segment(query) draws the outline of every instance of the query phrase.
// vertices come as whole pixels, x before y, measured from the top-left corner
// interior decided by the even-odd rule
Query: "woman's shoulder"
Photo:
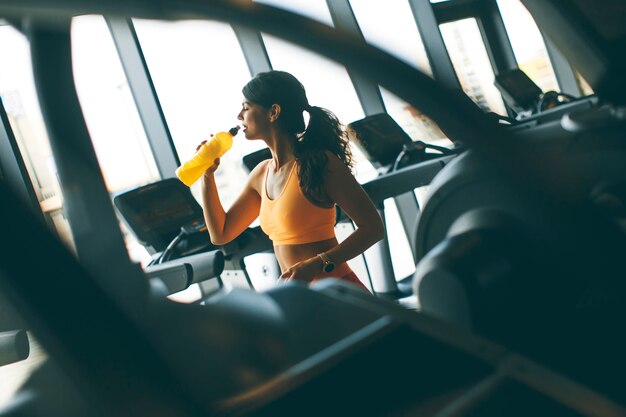
[[[266,171],[268,165],[271,161],[271,157],[270,159],[267,159],[260,162],[254,167],[250,173],[250,176],[254,176],[263,175]]]
[[[260,190],[264,180],[267,169],[268,164],[270,163],[271,159],[267,159],[260,162],[253,168],[248,177],[248,183],[254,188],[258,191]]]
[[[349,167],[336,155],[330,151],[326,150],[325,153],[327,160],[326,167],[329,172],[343,172],[350,171]]]

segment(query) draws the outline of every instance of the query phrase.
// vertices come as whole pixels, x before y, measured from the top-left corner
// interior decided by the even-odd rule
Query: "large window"
[[[545,92],[552,90],[559,91],[559,87],[551,64],[548,55],[542,36],[531,15],[519,0],[497,0],[498,5],[519,67]]]
[[[366,0],[350,0],[351,6],[363,35],[367,42],[384,50],[411,65],[432,76],[432,72],[429,61],[409,5],[408,1],[373,2]]]
[[[519,66],[544,92],[552,90],[559,91],[560,89],[551,63],[546,48],[543,37],[529,12],[519,0],[497,0],[498,5]],[[594,93],[590,86],[578,72],[574,71],[578,86],[583,95],[589,95]]]
[[[124,73],[109,31],[102,16],[83,16],[74,19],[72,26],[72,54],[76,87],[89,132],[109,191],[116,192],[135,187],[157,180],[159,176]]]
[[[397,1],[382,3],[375,3],[365,0],[351,0],[350,3],[362,33],[367,42],[382,49],[431,76],[432,72],[417,26],[408,2],[402,1]],[[422,140],[428,142],[441,142],[445,145],[450,145],[444,134],[433,121],[409,104],[384,88],[380,88],[387,111],[406,132],[415,140]]]
[[[295,45],[263,33],[264,40],[271,62],[274,69],[288,71],[301,81],[305,87],[310,104],[327,108],[334,112],[343,123],[348,123],[364,117],[363,111],[346,69],[342,66],[319,55]]]
[[[142,125],[114,44],[104,18],[100,16],[83,16],[74,19],[72,23],[72,55],[74,76],[77,92],[89,132],[107,188],[113,194],[140,186],[160,179]],[[148,253],[135,239],[133,235],[121,224],[129,255],[134,260],[143,264],[150,260]]]
[[[306,88],[310,104],[327,108],[335,113],[342,123],[346,124],[364,117],[360,103],[347,72],[344,67],[317,54],[281,39],[263,33],[263,37],[273,69],[288,71],[298,78]],[[333,27],[331,15],[325,0],[255,0],[255,1],[294,12]],[[352,147],[357,167],[357,177],[361,181],[366,181],[374,177],[376,173],[371,165],[356,147]]]
[[[484,110],[506,115],[506,111],[500,94],[494,85],[494,73],[492,68],[475,18],[469,18],[440,25],[440,29],[446,46],[463,91]]]
[[[63,211],[63,200],[57,178],[56,168],[38,102],[34,84],[28,40],[20,33],[11,26],[0,26],[0,53],[6,61],[12,65],[0,65],[0,93],[14,134],[43,213],[47,221],[53,225],[59,236],[69,247],[74,247],[69,225]]]
[[[243,98],[241,89],[250,78],[246,63],[235,35],[230,25],[210,21],[163,22],[134,20],[135,27],[156,91],[181,162],[191,158],[200,142],[209,138],[211,134],[227,130],[239,123],[237,119]],[[215,173],[222,201],[226,207],[230,206],[241,190],[241,184],[245,181],[247,174],[241,161],[243,156],[264,146],[261,141],[247,142],[241,134],[236,137],[232,148],[222,159],[220,169]],[[200,201],[198,182],[190,189]]]
[[[307,95],[311,104],[327,108],[335,113],[344,124],[364,117],[357,95],[353,88],[346,69],[342,66],[315,53],[283,40],[267,34],[262,34],[273,69],[288,71],[301,81],[307,90]],[[332,27],[332,19],[325,0],[299,0],[295,1],[279,0],[256,0],[257,2],[279,7],[321,22]]]

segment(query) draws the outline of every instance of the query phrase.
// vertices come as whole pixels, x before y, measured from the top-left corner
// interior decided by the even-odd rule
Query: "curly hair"
[[[328,157],[326,152],[332,153],[351,169],[353,164],[348,135],[334,113],[327,109],[309,104],[304,86],[291,74],[283,71],[270,71],[257,74],[253,79],[246,84],[242,90],[244,97],[249,101],[268,108],[275,104],[281,105],[281,112],[277,122],[296,139],[294,146],[296,159],[299,167],[298,172],[299,183],[305,195],[313,202],[319,204],[323,204],[329,200],[324,193],[324,187]],[[305,125],[304,111],[309,113],[309,123]]]

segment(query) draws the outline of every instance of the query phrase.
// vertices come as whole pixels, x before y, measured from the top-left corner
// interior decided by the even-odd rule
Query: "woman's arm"
[[[355,231],[339,244],[324,253],[336,264],[345,262],[361,254],[367,249],[384,237],[385,229],[381,218],[371,200],[346,165],[333,154],[328,153],[327,175],[325,185],[326,194],[350,217],[356,227]],[[280,278],[308,281],[322,271],[322,260],[316,256],[292,266]]]
[[[223,245],[233,240],[240,234],[258,217],[259,213],[261,200],[257,188],[260,175],[260,168],[264,163],[259,164],[249,175],[247,183],[239,196],[226,213],[220,200],[214,176],[215,171],[219,165],[219,159],[216,159],[215,164],[205,172],[202,178],[202,198],[204,218],[213,244],[218,245]]]
[[[367,194],[345,164],[334,155],[329,154],[327,176],[325,184],[326,193],[350,218],[356,227],[355,231],[339,244],[325,253],[336,264],[348,261],[361,254],[384,237],[385,229],[381,217]]]

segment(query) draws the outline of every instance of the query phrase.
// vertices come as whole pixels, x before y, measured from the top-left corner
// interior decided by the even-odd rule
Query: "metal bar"
[[[25,330],[14,330],[12,331],[6,331],[0,332],[0,367],[26,359],[30,353],[30,345],[27,333]]]
[[[477,18],[482,37],[495,75],[508,71],[517,67],[517,62],[511,45],[501,16],[495,0],[491,0],[481,6],[480,13]]]
[[[35,190],[30,180],[28,172],[12,129],[4,106],[0,98],[0,178],[13,188],[26,206],[32,209],[34,215],[43,222],[44,219]]]
[[[461,90],[461,86],[449,56],[439,28],[439,23],[435,16],[432,5],[429,0],[409,0],[409,2],[429,60],[433,74],[433,78],[440,81],[443,85],[450,89]]]
[[[438,23],[441,24],[463,19],[472,16],[477,16],[480,12],[481,4],[483,0],[449,0],[441,2],[432,3],[432,8]]]
[[[131,91],[157,167],[162,179],[174,177],[176,168],[181,164],[159,101],[131,19],[107,16],[105,18],[113,39]]]
[[[386,112],[385,105],[378,85],[358,72],[349,68],[346,68],[362,107],[365,115],[367,116]],[[363,36],[355,16],[348,0],[327,0],[327,4],[335,27],[361,40],[365,40]]]
[[[385,200],[413,190],[419,187],[430,184],[434,176],[455,156],[446,156],[406,167],[382,176],[363,184],[363,187],[374,204],[378,206]]]
[[[500,372],[496,372],[483,379],[470,388],[457,398],[451,401],[432,417],[460,417],[468,415],[474,409],[479,405],[493,396],[496,390],[506,383],[507,379],[504,373]]]
[[[260,32],[256,30],[243,26],[237,25],[232,25],[232,27],[238,40],[246,61],[251,76],[254,76],[259,73],[268,71],[272,69],[272,66]]]
[[[35,83],[42,112],[45,121],[51,148],[57,168],[66,210],[78,256],[83,264],[113,297],[129,306],[143,298],[147,292],[147,283],[138,266],[130,262],[122,236],[85,122],[75,89],[72,73],[71,44],[68,19],[67,28],[33,26],[28,33],[30,42]]]
[[[580,97],[582,93],[573,69],[567,60],[550,39],[543,34],[543,32],[541,33],[545,43],[547,52],[550,60],[561,92],[568,94],[575,97]]]
[[[395,197],[394,198],[398,213],[412,253],[414,264],[418,261],[415,250],[415,241],[413,238],[417,224],[417,220],[420,213],[420,208],[414,192],[410,190],[410,192],[401,194]]]
[[[373,292],[376,294],[395,294],[398,290],[392,263],[388,237],[386,235],[384,238],[365,251],[363,255],[366,259],[367,267]],[[385,223],[385,214],[381,204],[378,211],[383,223]]]

